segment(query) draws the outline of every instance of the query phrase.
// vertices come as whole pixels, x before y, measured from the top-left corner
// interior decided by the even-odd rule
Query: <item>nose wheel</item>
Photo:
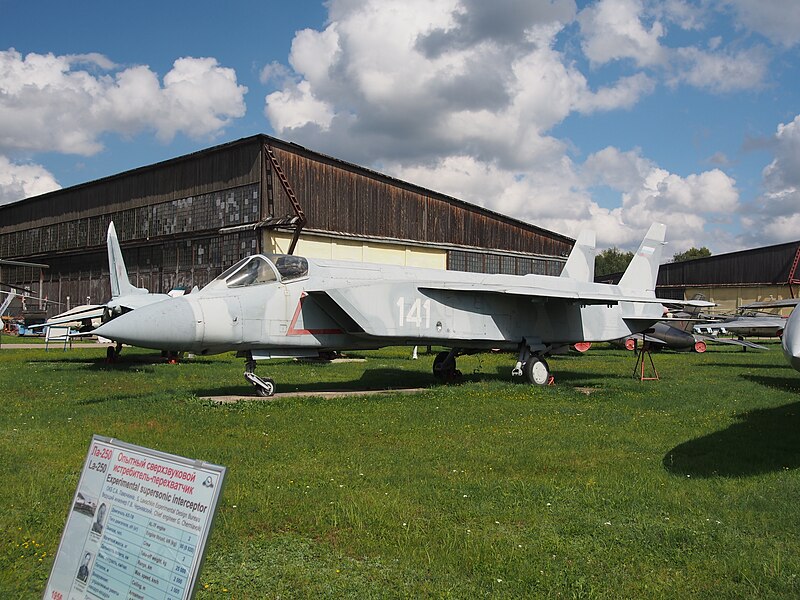
[[[260,377],[255,374],[256,362],[251,359],[246,362],[244,375],[246,379],[255,389],[257,395],[261,397],[270,397],[274,395],[275,389],[275,383],[273,379]]]

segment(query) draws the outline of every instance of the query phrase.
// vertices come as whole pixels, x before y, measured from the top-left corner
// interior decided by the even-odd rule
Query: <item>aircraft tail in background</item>
[[[625,290],[640,292],[644,291],[647,296],[654,297],[657,277],[665,238],[666,226],[655,222],[650,228],[628,267],[619,282],[619,287]]]
[[[113,221],[109,225],[107,236],[107,242],[110,274],[111,294],[113,299],[122,296],[141,294],[147,294],[148,290],[144,288],[137,288],[130,283],[119,243]]]
[[[584,282],[590,282],[594,281],[595,264],[595,249],[596,237],[594,231],[586,230],[580,232],[566,263],[560,276]]]

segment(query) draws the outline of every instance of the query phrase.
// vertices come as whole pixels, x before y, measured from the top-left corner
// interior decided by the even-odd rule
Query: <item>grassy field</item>
[[[465,380],[457,385],[436,385],[430,375],[431,355],[412,362],[408,348],[365,353],[366,362],[314,364],[279,361],[259,366],[259,374],[275,377],[279,391],[426,387],[418,394],[285,398],[217,406],[203,396],[247,393],[242,361],[226,355],[172,365],[162,364],[151,354],[126,350],[127,362],[106,366],[103,349],[62,352],[14,349],[0,351],[0,481],[0,598],[41,598],[92,433],[97,433],[155,449],[226,465],[228,476],[196,598],[755,598],[800,597],[800,375],[786,366],[778,344],[767,353],[712,347],[705,355],[664,353],[654,357],[662,380],[642,382],[632,378],[633,358],[629,353],[601,346],[584,355],[551,358],[557,385],[538,389],[509,379],[513,356],[488,354],[458,359]]]

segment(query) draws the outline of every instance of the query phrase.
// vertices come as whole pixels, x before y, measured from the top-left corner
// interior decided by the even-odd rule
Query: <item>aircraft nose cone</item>
[[[165,300],[141,307],[113,319],[94,330],[95,334],[115,341],[146,348],[181,351],[189,349],[197,340],[197,321],[193,307],[189,300],[184,297]]]
[[[782,348],[787,359],[795,370],[800,371],[800,311],[800,304],[794,310],[788,319],[782,337]]]

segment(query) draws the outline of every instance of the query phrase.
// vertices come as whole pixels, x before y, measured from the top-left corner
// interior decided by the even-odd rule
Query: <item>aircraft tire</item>
[[[550,379],[550,373],[548,363],[543,359],[532,355],[531,358],[524,364],[524,374],[529,383],[537,385],[546,385]]]
[[[433,374],[435,378],[444,381],[449,381],[461,374],[455,367],[455,360],[452,361],[452,364],[445,364],[449,355],[449,351],[443,351],[438,353],[434,359],[433,366]]]
[[[275,391],[275,384],[273,379],[269,378],[262,378],[261,380],[266,384],[266,388],[261,386],[256,386],[256,392],[258,396],[263,397],[270,397],[274,395]]]

